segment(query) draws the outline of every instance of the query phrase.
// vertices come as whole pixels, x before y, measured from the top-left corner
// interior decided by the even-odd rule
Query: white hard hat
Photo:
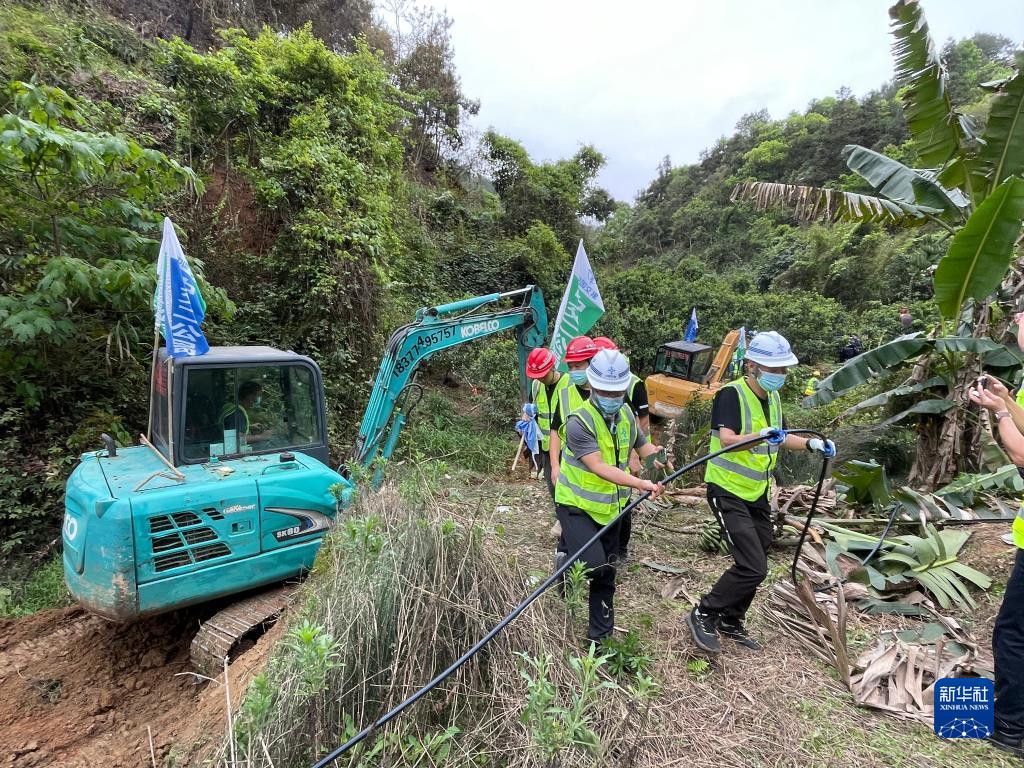
[[[756,335],[751,341],[745,355],[746,359],[758,364],[770,367],[786,367],[798,364],[798,359],[792,351],[790,344],[782,335],[774,331],[764,331]]]
[[[591,360],[587,370],[588,382],[593,389],[615,392],[627,390],[631,379],[628,359],[619,351],[603,349],[599,351]]]

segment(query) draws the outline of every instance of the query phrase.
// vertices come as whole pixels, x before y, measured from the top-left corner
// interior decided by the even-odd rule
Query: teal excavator
[[[416,379],[420,364],[438,351],[513,329],[518,343],[520,387],[526,393],[525,363],[529,350],[545,343],[547,318],[541,291],[531,285],[519,290],[493,294],[418,310],[414,321],[396,330],[389,339],[348,463],[333,470],[329,465],[324,387],[319,366],[309,357],[264,346],[214,347],[202,356],[170,358],[160,349],[153,368],[149,432],[137,447],[119,448],[104,434],[105,449],[84,454],[66,484],[63,558],[66,581],[72,595],[88,610],[120,623],[230,596],[240,597],[205,621],[192,643],[192,661],[201,672],[217,671],[238,641],[271,621],[285,606],[296,577],[310,569],[321,542],[339,514],[351,501],[354,488],[347,468],[356,465],[372,470],[378,483],[383,462],[392,455],[404,423],[423,393]]]

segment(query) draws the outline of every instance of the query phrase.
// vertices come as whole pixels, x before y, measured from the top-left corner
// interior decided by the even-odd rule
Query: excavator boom
[[[508,330],[515,330],[518,350],[521,397],[526,398],[525,362],[531,348],[543,345],[547,332],[547,317],[541,291],[532,285],[522,289],[473,298],[418,310],[415,321],[396,330],[388,341],[351,456],[355,463],[368,468],[379,458],[390,458],[409,412],[416,402],[413,398],[418,389],[415,379],[420,364],[438,351]],[[377,482],[381,478],[378,467]]]

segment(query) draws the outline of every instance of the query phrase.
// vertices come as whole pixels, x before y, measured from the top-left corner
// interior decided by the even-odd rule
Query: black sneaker
[[[993,746],[1016,756],[1016,757],[1024,759],[1024,740],[1020,737],[1011,737],[998,731],[988,738],[988,742]]]
[[[719,618],[716,623],[717,630],[722,635],[747,648],[758,651],[763,650],[763,646],[757,640],[750,636],[741,621],[733,620],[727,620]]]
[[[698,607],[694,607],[691,612],[687,614],[686,621],[690,629],[695,643],[702,649],[710,653],[721,653],[721,646],[717,634],[713,617],[700,611]]]
[[[559,569],[564,563],[569,553],[556,550],[554,554],[554,564],[553,573]],[[564,574],[558,579],[557,579],[554,586],[557,593],[563,600],[565,596],[565,578]]]

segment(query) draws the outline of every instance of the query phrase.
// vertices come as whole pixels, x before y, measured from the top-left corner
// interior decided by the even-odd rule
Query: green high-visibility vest
[[[532,398],[538,412],[536,418],[540,439],[540,446],[543,452],[548,452],[550,445],[550,429],[554,406],[557,395],[557,384],[551,392],[551,397],[549,398],[549,389],[539,380],[533,380],[532,387]]]
[[[248,415],[245,409],[239,403],[237,406],[233,403],[227,403],[222,408],[220,412],[220,426],[223,430],[223,425],[225,420],[236,412],[236,408],[242,414],[244,427],[243,425],[242,434],[248,434],[250,422]]]
[[[572,382],[567,372],[560,379],[556,390],[559,412],[561,416],[561,424],[558,430],[561,445],[565,444],[565,427],[569,415],[576,411],[587,401],[581,396],[577,387]]]
[[[634,396],[634,392],[636,385],[642,380],[635,374],[631,373],[629,386],[627,392],[627,400],[631,402]]]
[[[1017,547],[1024,549],[1024,507],[1020,507],[1018,511],[1017,515],[1013,522],[1012,529],[1014,542]]]
[[[603,526],[617,516],[630,498],[631,489],[608,481],[591,472],[582,461],[574,455],[569,445],[564,443],[559,475],[555,491],[555,502],[579,508],[587,512],[596,523]],[[586,401],[581,407],[572,413],[571,417],[579,419],[587,430],[596,437],[602,459],[607,464],[628,472],[630,452],[637,435],[637,427],[634,415],[627,404],[622,405],[610,429],[604,417],[590,401]]]
[[[1017,394],[1015,400],[1018,405],[1024,407],[1024,385],[1022,385]]]
[[[819,379],[815,377],[810,377],[807,381],[805,385],[804,396],[811,396],[815,394]]]
[[[746,450],[726,453],[708,461],[705,472],[705,482],[714,484],[747,501],[755,501],[763,496],[770,488],[772,471],[777,461],[778,447],[762,443]],[[740,434],[753,434],[769,426],[781,429],[782,425],[781,399],[777,391],[769,393],[770,420],[766,420],[760,400],[743,378],[725,385],[737,389],[741,416]],[[718,429],[712,429],[710,447],[712,454],[722,449]]]

